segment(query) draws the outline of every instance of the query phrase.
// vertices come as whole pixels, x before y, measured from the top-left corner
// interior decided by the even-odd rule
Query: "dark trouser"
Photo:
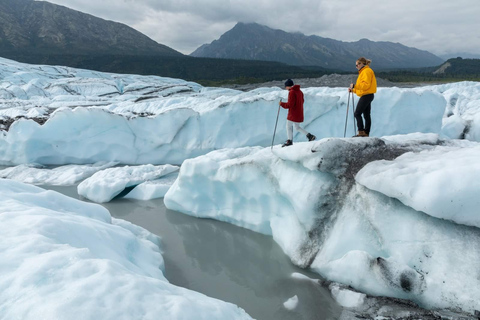
[[[368,94],[361,97],[360,98],[354,113],[357,123],[358,131],[364,131],[368,134],[369,134],[371,126],[371,119],[370,115],[371,109],[371,103],[374,99],[374,94]],[[362,115],[363,113],[363,117],[365,120],[365,128],[363,122]]]

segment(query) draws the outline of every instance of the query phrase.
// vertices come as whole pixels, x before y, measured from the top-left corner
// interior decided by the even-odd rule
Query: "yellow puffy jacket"
[[[359,75],[353,90],[354,94],[355,93],[360,97],[365,95],[370,94],[376,93],[377,89],[377,84],[374,72],[367,64],[359,71]]]

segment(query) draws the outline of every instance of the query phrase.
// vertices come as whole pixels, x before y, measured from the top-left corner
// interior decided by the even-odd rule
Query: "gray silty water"
[[[229,224],[209,219],[200,219],[167,209],[161,199],[142,201],[123,199],[116,199],[104,205],[114,217],[126,220],[143,227],[151,232],[160,236],[162,240],[162,254],[165,261],[166,277],[171,283],[238,305],[254,318],[259,320],[308,319],[339,319],[342,309],[332,298],[328,290],[315,281],[293,277],[292,273],[300,273],[312,279],[319,279],[318,275],[294,266],[289,259],[271,237]],[[79,198],[75,187],[55,187],[49,186],[44,188],[54,190],[75,198]],[[287,310],[282,303],[296,295],[298,299],[298,306],[293,310]]]

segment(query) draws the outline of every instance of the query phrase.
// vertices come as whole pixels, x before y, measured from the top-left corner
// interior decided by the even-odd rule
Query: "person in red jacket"
[[[295,126],[296,131],[301,132],[306,135],[307,139],[310,141],[316,140],[315,136],[309,133],[300,127],[300,123],[304,121],[304,113],[303,109],[304,101],[304,97],[303,93],[300,89],[300,85],[295,85],[291,79],[287,79],[285,83],[285,89],[289,91],[288,102],[279,102],[280,106],[288,110],[287,121],[286,125],[287,133],[287,141],[281,146],[284,147],[289,146],[293,144],[293,126]]]

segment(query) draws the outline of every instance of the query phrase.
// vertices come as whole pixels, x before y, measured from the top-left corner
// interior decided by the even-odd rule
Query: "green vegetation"
[[[445,82],[468,81],[480,81],[480,59],[464,59],[460,58],[450,59],[440,66],[436,67],[405,70],[386,71],[382,72],[376,72],[376,75],[381,78],[394,82]]]

